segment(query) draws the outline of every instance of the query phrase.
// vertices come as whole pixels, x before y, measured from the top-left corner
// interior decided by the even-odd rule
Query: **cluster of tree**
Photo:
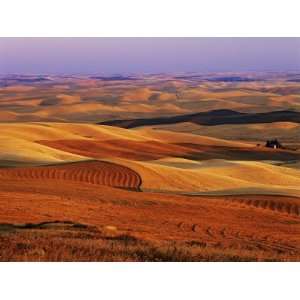
[[[274,140],[267,140],[266,145],[265,143],[265,147],[273,148],[275,149],[279,148],[283,148],[283,147],[280,142],[276,139],[272,139]]]

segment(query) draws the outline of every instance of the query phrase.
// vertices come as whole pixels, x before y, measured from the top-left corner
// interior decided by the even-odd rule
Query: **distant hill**
[[[101,122],[97,124],[106,125],[119,127],[126,128],[132,128],[136,127],[152,125],[171,124],[185,122],[190,122],[201,125],[205,125],[212,126],[216,125],[233,124],[249,124],[262,123],[285,122],[291,122],[300,123],[300,112],[292,111],[275,111],[263,113],[243,113],[235,111],[229,110],[212,110],[212,111],[190,114],[167,117],[149,118],[134,119],[122,120],[116,120]]]
[[[192,80],[204,81],[217,82],[250,82],[261,81],[263,80],[258,78],[254,78],[235,76],[230,76],[218,77],[206,78],[202,76],[198,75],[186,75],[184,76],[176,76],[175,79]]]
[[[115,76],[109,76],[111,77],[103,76],[90,76],[91,79],[94,79],[106,81],[115,81],[132,80],[138,80],[137,78],[125,76],[117,75]]]

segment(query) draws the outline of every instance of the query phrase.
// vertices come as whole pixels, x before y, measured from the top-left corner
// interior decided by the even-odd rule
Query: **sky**
[[[104,75],[125,74],[160,73],[203,72],[233,72],[256,71],[300,71],[300,38],[102,38],[0,38],[0,74],[100,74]]]

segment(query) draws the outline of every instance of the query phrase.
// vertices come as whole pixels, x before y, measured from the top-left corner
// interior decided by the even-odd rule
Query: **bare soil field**
[[[1,180],[0,205],[5,208],[0,213],[1,261],[31,260],[36,261],[257,261],[292,261],[299,260],[300,250],[300,203],[299,198],[249,195],[245,196],[195,197],[155,193],[135,192],[81,182],[79,186],[77,182],[49,179],[46,185],[43,179]]]
[[[7,179],[25,179],[29,180],[31,179],[35,180],[35,179],[47,181],[53,179],[64,181],[69,181],[84,182],[94,184],[116,187],[130,189],[139,189],[141,184],[141,178],[136,172],[126,167],[112,163],[97,161],[90,161],[88,162],[80,162],[69,164],[64,164],[56,166],[49,166],[29,168],[31,167],[23,168],[4,168],[0,169],[0,178]]]

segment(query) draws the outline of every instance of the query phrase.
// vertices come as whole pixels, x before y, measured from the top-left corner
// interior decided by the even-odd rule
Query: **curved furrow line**
[[[214,238],[214,236],[212,232],[212,228],[211,227],[207,227],[205,231],[207,235],[213,238]]]
[[[91,177],[91,182],[93,182],[95,184],[101,184],[102,173],[103,172],[99,171],[94,170],[92,173],[90,179]],[[114,185],[110,185],[108,186],[112,186]]]
[[[117,172],[113,172],[110,177],[109,185],[113,185],[114,182],[116,182]]]
[[[93,170],[87,170],[86,173],[86,182],[91,183],[92,171]],[[77,181],[79,180],[74,179]]]
[[[198,225],[197,224],[193,224],[191,229],[194,233],[195,232],[197,231],[197,227]]]
[[[84,170],[78,170],[78,181],[82,182],[83,180],[84,174]]]
[[[117,171],[116,174],[116,182],[120,182],[122,176],[120,171]]]
[[[100,177],[99,172],[93,171],[90,178],[91,178],[91,183],[94,184],[100,184],[99,177]]]
[[[67,180],[68,176],[67,171],[65,170],[63,170],[62,180]]]
[[[130,186],[131,181],[130,178],[127,173],[123,173],[125,174],[124,179],[124,185],[126,186]]]
[[[123,187],[125,180],[125,174],[122,172],[118,173],[120,174],[119,182],[121,186],[122,185]]]
[[[179,222],[177,225],[178,228],[181,229],[183,227],[184,223],[185,222]]]

